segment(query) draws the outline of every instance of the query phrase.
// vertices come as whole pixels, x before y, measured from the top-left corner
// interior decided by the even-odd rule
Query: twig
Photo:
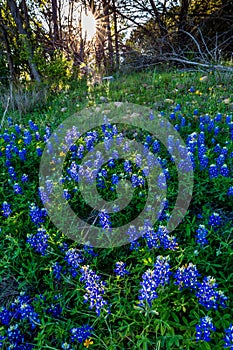
[[[5,117],[9,106],[10,98],[11,97],[8,97],[7,104],[4,112],[3,115],[1,122],[0,128],[1,130],[4,123]]]

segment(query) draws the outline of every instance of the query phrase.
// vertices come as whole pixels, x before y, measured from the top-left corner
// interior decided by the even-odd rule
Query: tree
[[[15,22],[19,33],[25,48],[26,53],[28,62],[31,72],[33,78],[38,82],[42,81],[41,80],[36,64],[34,61],[33,52],[32,46],[30,42],[30,38],[29,33],[30,27],[28,27],[29,23],[25,23],[25,28],[23,25],[22,19],[19,10],[15,1],[16,0],[7,0],[8,5]]]

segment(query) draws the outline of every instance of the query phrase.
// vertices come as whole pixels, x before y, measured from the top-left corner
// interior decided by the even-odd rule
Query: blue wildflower
[[[124,277],[124,275],[129,274],[129,272],[126,268],[125,270],[126,264],[127,263],[124,263],[121,261],[117,262],[116,261],[116,266],[114,270],[114,271],[117,276]]]
[[[213,333],[216,329],[213,324],[212,322],[212,318],[208,317],[210,316],[206,316],[200,319],[200,324],[198,325],[196,325],[196,340],[203,340],[207,342],[208,342],[212,339],[210,337],[211,333],[211,330]]]
[[[37,252],[41,254],[41,255],[45,255],[47,253],[48,241],[49,236],[46,232],[46,230],[42,228],[38,228],[37,233],[37,234],[33,235],[35,234],[28,235],[27,242],[28,243],[34,248],[35,252]]]
[[[208,234],[208,230],[206,229],[204,225],[199,225],[198,229],[196,231],[197,235],[196,233],[196,239],[197,243],[201,244],[203,246],[207,244],[208,244],[208,240],[206,238]]]
[[[196,295],[200,304],[204,306],[208,309],[217,309],[219,305],[219,304],[224,307],[225,307],[225,303],[227,299],[227,298],[222,291],[218,291],[217,288],[218,286],[215,279],[213,277],[209,276],[204,278],[202,283],[198,283],[198,286]]]
[[[228,349],[233,350],[233,326],[231,323],[230,325],[225,331],[225,336],[223,340],[225,341],[224,346],[224,348],[230,348]]]
[[[176,271],[174,275],[175,281],[174,283],[179,286],[179,289],[187,288],[194,289],[196,288],[198,282],[197,277],[200,276],[200,275],[197,270],[196,265],[194,265],[191,263],[188,264],[190,265],[185,265],[180,268]]]
[[[8,204],[5,200],[2,205],[2,215],[7,218],[11,215],[12,211],[10,205],[11,204]]]
[[[77,340],[80,344],[81,343],[92,335],[93,328],[87,324],[79,328],[72,328],[70,331],[71,335],[71,341],[73,342]]]

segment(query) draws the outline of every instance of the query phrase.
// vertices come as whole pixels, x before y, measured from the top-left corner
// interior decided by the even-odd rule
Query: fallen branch
[[[182,63],[188,65],[192,65],[210,69],[222,71],[231,72],[233,73],[233,67],[224,66],[222,65],[214,65],[202,63],[197,62],[188,60],[184,58],[184,59],[176,57],[161,57],[160,59],[164,61],[172,61]]]
[[[10,97],[8,97],[7,104],[4,112],[3,115],[1,122],[0,128],[1,130],[4,123],[5,117],[8,110],[10,99]]]

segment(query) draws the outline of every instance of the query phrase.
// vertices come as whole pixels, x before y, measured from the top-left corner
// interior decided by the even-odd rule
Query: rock
[[[100,96],[100,101],[103,102],[107,102],[108,101],[106,97],[102,96]]]
[[[175,102],[171,99],[165,99],[164,102],[172,104],[173,103]]]
[[[103,77],[102,80],[103,81],[113,81],[114,79],[114,77],[112,76],[105,76],[107,77]]]

